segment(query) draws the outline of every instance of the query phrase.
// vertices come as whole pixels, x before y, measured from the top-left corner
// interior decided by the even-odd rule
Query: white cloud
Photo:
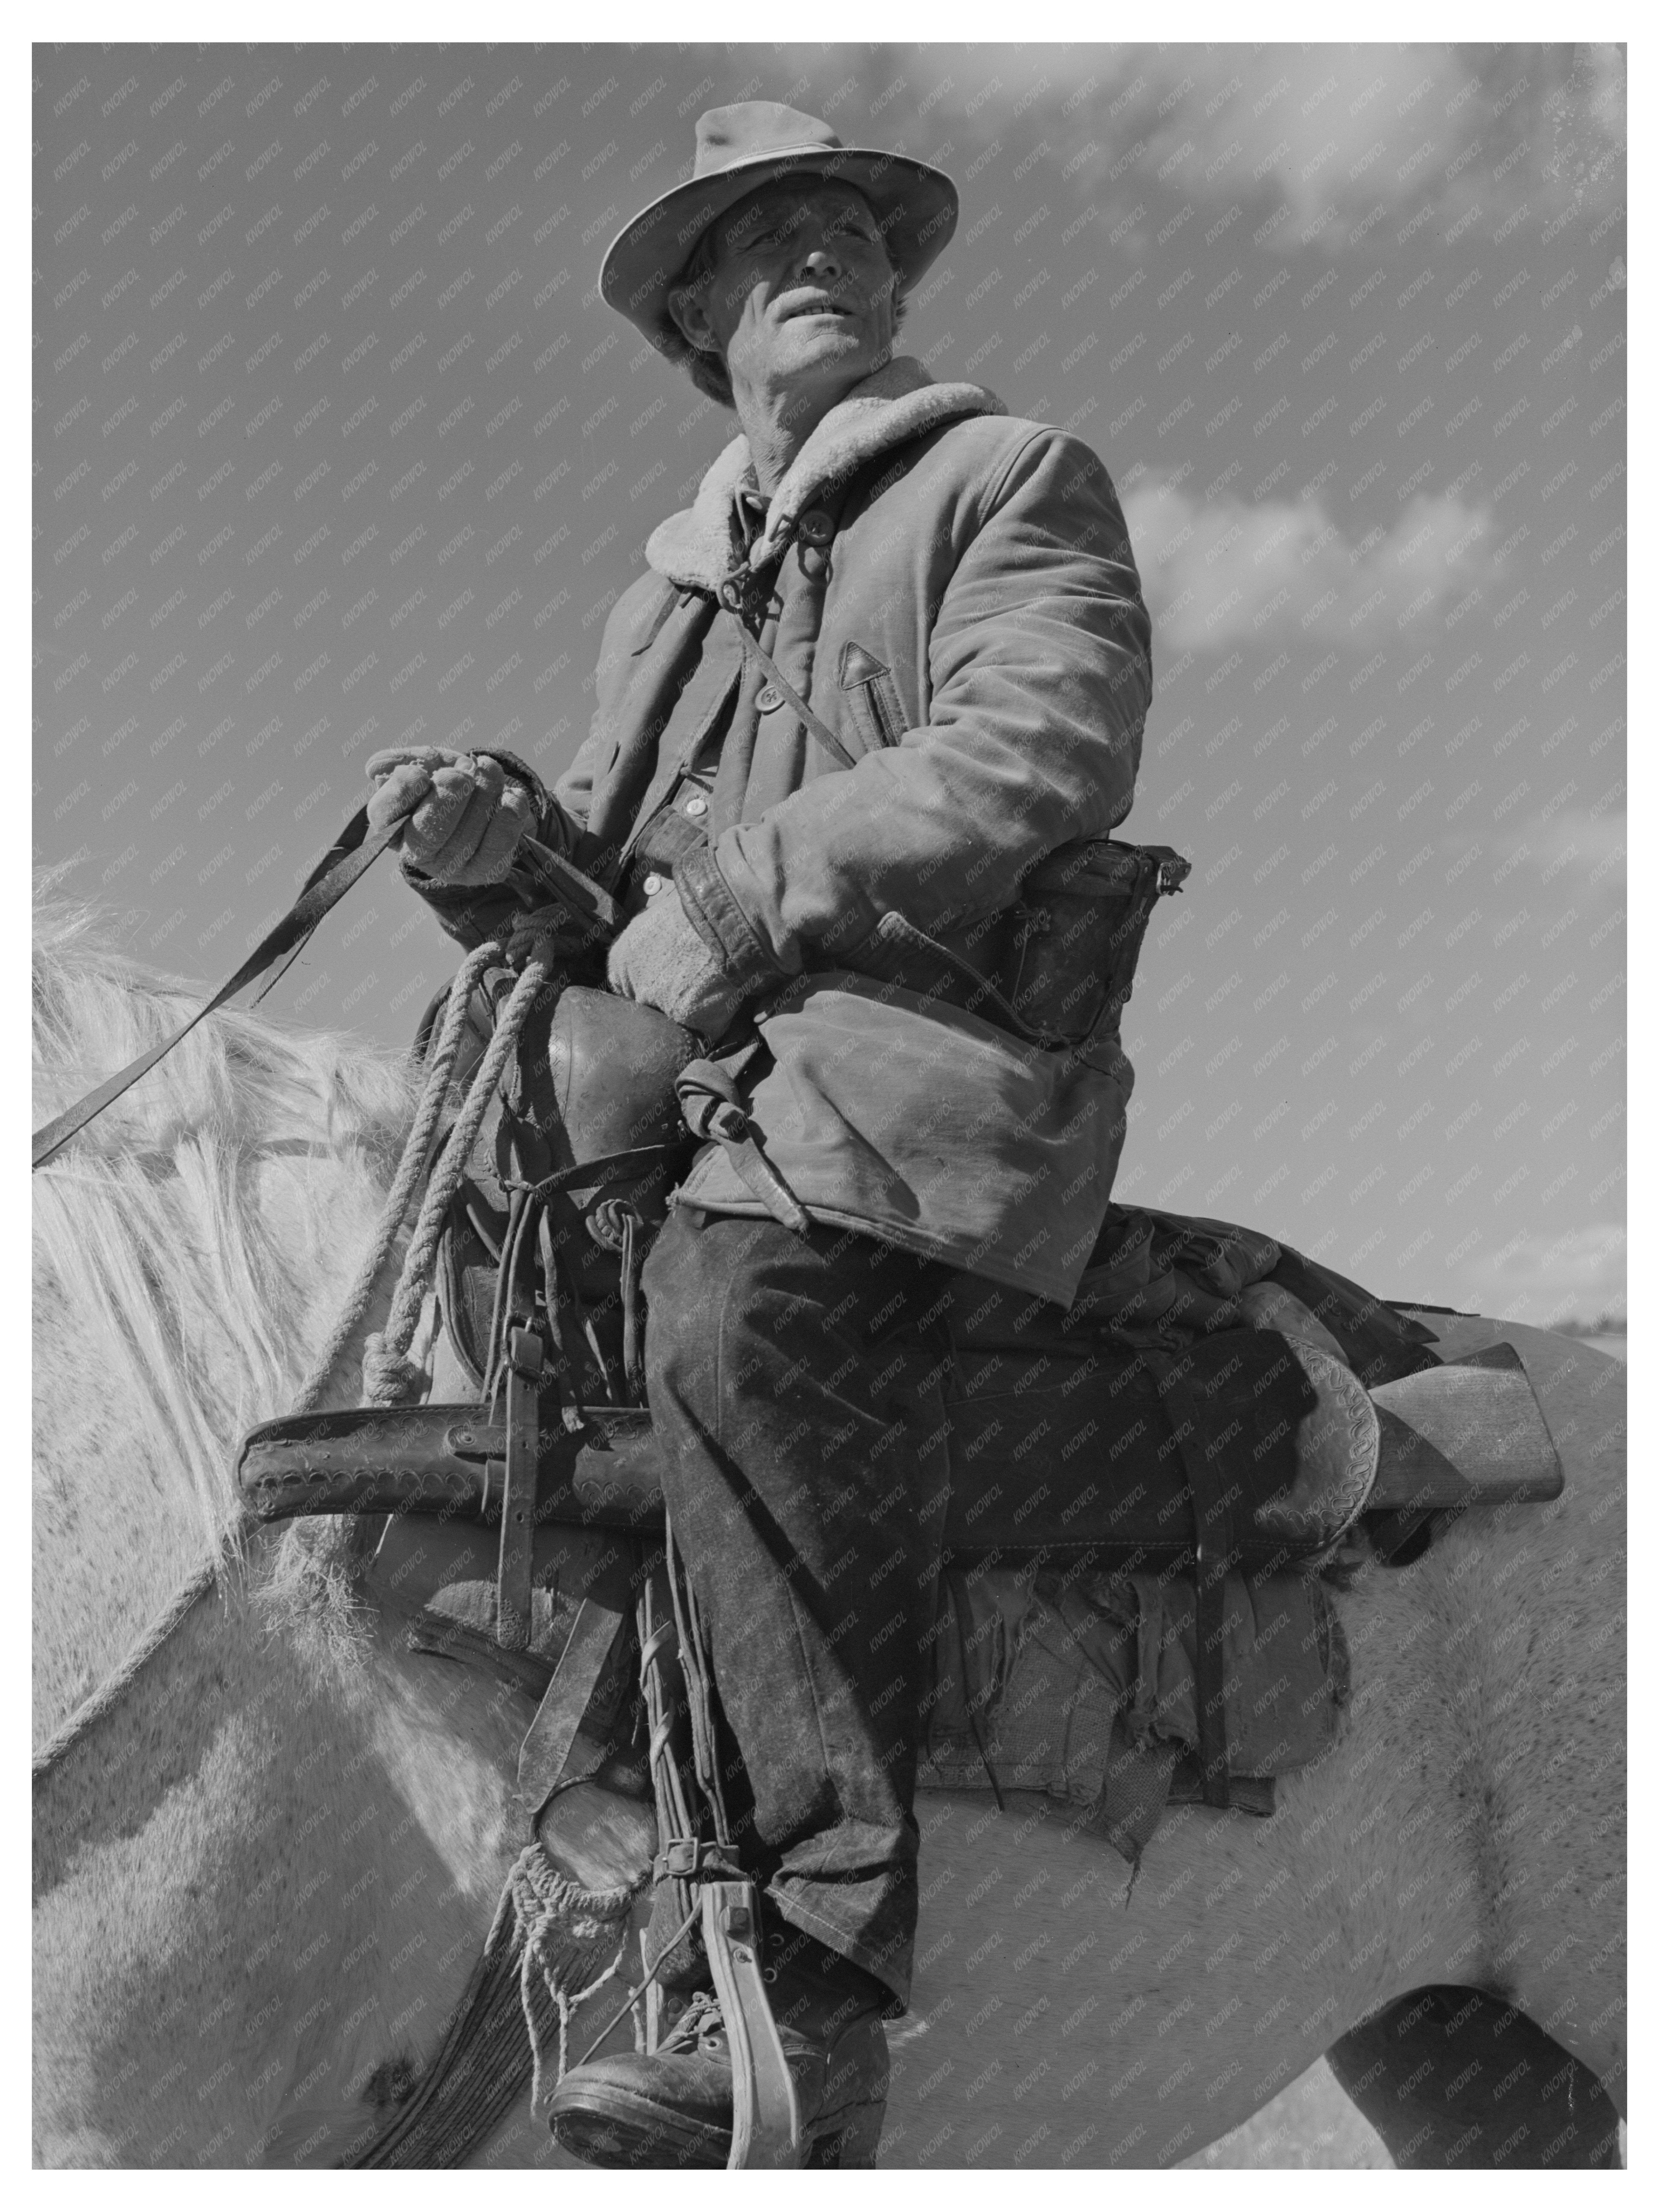
[[[1356,543],[1350,540],[1321,501],[1250,502],[1228,495],[1209,502],[1190,495],[1170,478],[1139,479],[1124,497],[1126,514],[1150,610],[1163,642],[1177,649],[1221,650],[1241,639],[1264,641],[1279,635],[1359,649],[1439,617],[1452,603],[1487,585],[1494,572],[1490,511],[1452,495],[1416,495],[1389,529],[1376,528]]]
[[[1622,894],[1627,884],[1628,816],[1622,811],[1592,812],[1586,808],[1565,806],[1547,816],[1538,815],[1524,820],[1513,833],[1492,843],[1493,861],[1527,866],[1549,882],[1565,875],[1575,894],[1598,889],[1611,896]],[[1563,762],[1570,764],[1571,756],[1563,754]]]
[[[1288,248],[1314,238],[1333,250],[1407,204],[1446,222],[1479,205],[1490,220],[1525,200],[1535,212],[1601,210],[1620,199],[1626,125],[1626,64],[1620,47],[1294,46],[989,47],[948,52],[948,74],[987,136],[1033,109],[1052,152],[1131,258],[1150,242],[1148,233],[1122,226],[1148,183],[1206,205],[1237,201],[1260,217],[1283,211],[1264,242]]]
[[[1627,1232],[1623,1224],[1602,1220],[1551,1237],[1537,1231],[1516,1233],[1495,1252],[1465,1262],[1461,1274],[1483,1310],[1494,1316],[1540,1322],[1564,1318],[1595,1319],[1608,1312],[1624,1312],[1626,1304]]]

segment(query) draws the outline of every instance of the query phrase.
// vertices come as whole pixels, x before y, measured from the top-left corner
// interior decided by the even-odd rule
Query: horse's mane
[[[103,1491],[118,1515],[141,1461],[154,1503],[196,1551],[221,1539],[232,1516],[231,1458],[246,1426],[285,1410],[330,1316],[324,1293],[359,1257],[411,1110],[410,1078],[399,1058],[338,1034],[283,1028],[253,1012],[215,1014],[33,1178],[37,1526],[85,1525],[88,1489]],[[36,884],[33,1004],[36,1123],[175,1029],[207,994],[114,950],[109,918],[58,892],[61,871]]]

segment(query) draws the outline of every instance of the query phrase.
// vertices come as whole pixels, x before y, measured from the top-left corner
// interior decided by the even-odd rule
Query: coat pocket
[[[899,743],[906,726],[906,718],[890,670],[874,655],[852,640],[842,647],[838,671],[840,687],[865,751],[885,749]]]
[[[1179,889],[1191,865],[1167,847],[1141,848],[1108,839],[1091,839],[1060,847],[1027,877],[1016,912],[1011,979],[1006,971],[995,978],[1024,1023],[1034,1029],[1079,1045],[1097,1037],[1110,1049],[1118,1036],[1122,1007],[1130,995],[1142,942],[1157,898]]]

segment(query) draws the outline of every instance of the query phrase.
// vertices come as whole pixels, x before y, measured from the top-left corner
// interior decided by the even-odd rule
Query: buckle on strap
[[[764,1152],[757,1130],[741,1103],[736,1084],[729,1072],[713,1060],[700,1059],[688,1062],[675,1079],[675,1090],[687,1127],[699,1140],[720,1143],[742,1181],[780,1224],[798,1236],[805,1236],[811,1227],[811,1217]]]
[[[696,1838],[673,1838],[653,1862],[653,1881],[676,1880],[684,1881],[741,1881],[745,1878],[728,1844]]]

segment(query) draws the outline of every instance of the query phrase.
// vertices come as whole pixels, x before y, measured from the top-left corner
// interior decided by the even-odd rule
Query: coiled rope
[[[546,963],[532,956],[525,963],[500,1014],[489,1047],[477,1071],[465,1105],[433,1170],[421,1212],[406,1251],[385,1330],[368,1336],[363,1353],[363,1402],[386,1406],[412,1401],[424,1384],[424,1370],[407,1358],[435,1261],[448,1209],[459,1189],[486,1113],[538,994],[551,972]],[[472,956],[476,961],[486,950],[498,958],[501,948],[492,945]]]
[[[371,1245],[350,1285],[336,1321],[301,1388],[291,1411],[300,1414],[313,1408],[334,1367],[361,1323],[422,1174],[428,1166],[453,1072],[465,1031],[467,1008],[472,990],[492,960],[500,958],[500,945],[489,941],[470,954],[451,984],[439,1037],[429,1053],[424,1085],[391,1189],[378,1220]]]

